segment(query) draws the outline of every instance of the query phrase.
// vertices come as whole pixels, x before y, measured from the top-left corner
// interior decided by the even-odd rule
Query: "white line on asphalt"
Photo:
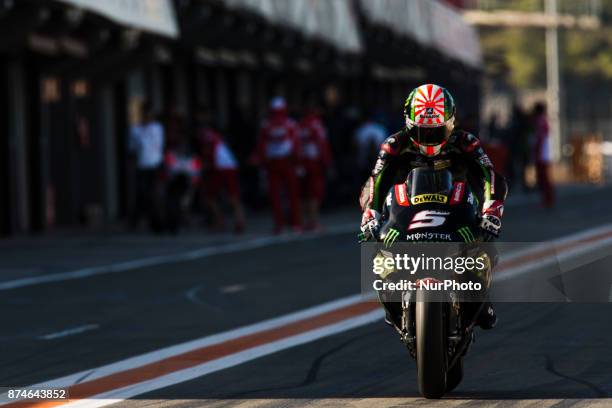
[[[494,282],[500,282],[513,279],[513,278],[556,263],[562,263],[580,256],[612,245],[612,237],[603,238],[594,242],[579,242],[594,236],[608,233],[612,233],[612,224],[607,224],[602,226],[582,231],[551,241],[541,243],[512,253],[502,257],[503,263],[544,250],[551,250],[569,243],[575,242],[577,243],[575,247],[552,252],[551,254],[542,256],[535,260],[513,267],[504,270],[494,274]],[[598,254],[597,257],[590,256],[589,263],[606,256],[611,255],[610,250],[604,253]]]
[[[9,290],[42,284],[85,278],[98,275],[117,273],[159,265],[189,261],[220,255],[256,249],[277,244],[315,239],[324,236],[355,232],[357,227],[353,223],[330,227],[320,232],[300,234],[287,234],[276,236],[267,236],[248,240],[212,246],[186,252],[152,257],[117,263],[80,269],[72,271],[48,274],[37,276],[6,281],[0,283],[0,291]]]
[[[68,329],[58,332],[48,334],[37,337],[42,340],[52,340],[69,336],[89,331],[98,329],[100,325],[94,324],[89,324],[80,326]]]
[[[513,261],[513,260],[532,254],[544,251],[549,250],[554,246],[558,246],[574,242],[588,239],[594,236],[612,232],[612,223],[609,223],[583,230],[556,238],[552,240],[533,243],[525,242],[526,246],[519,248],[515,251],[509,252],[503,254],[503,262]],[[500,245],[504,245],[504,242],[499,242]]]
[[[281,327],[297,321],[306,319],[362,302],[369,299],[360,295],[354,295],[285,315],[249,325],[164,348],[103,366],[83,371],[53,380],[37,384],[33,387],[40,387],[44,386],[62,388],[103,377],[149,364],[191,351],[256,333]]]
[[[96,395],[92,397],[64,405],[66,407],[100,407],[112,404],[142,394],[181,383],[228,368],[283,350],[337,334],[381,320],[383,316],[382,310],[376,310],[362,315],[293,336],[251,348],[237,353],[195,366],[122,388]]]
[[[97,368],[84,371],[44,383],[50,386],[63,387],[75,384],[79,382],[91,380],[115,373],[144,365],[198,348],[225,341],[256,332],[278,327],[285,324],[363,301],[362,295],[355,295],[276,318],[226,332],[206,337],[155,351]],[[546,248],[540,245],[550,246],[552,242],[559,244],[583,239],[612,230],[612,224],[610,224],[573,234],[548,243],[543,243],[534,248],[530,248],[512,255],[511,258],[531,253],[539,248]]]
[[[130,385],[104,392],[87,399],[73,402],[69,406],[79,406],[96,407],[112,404],[134,396],[180,383],[277,352],[292,347],[314,341],[318,339],[372,323],[382,317],[382,310],[375,310],[334,323],[256,346],[188,368]],[[33,386],[64,387],[90,381],[171,358],[188,352],[242,337],[281,327],[285,325],[365,301],[361,294],[349,297],[255,324],[158,350],[91,370],[84,371]],[[569,257],[582,252],[587,247],[601,247],[601,240],[588,243],[580,243],[579,241],[608,231],[602,227],[554,241],[548,244],[561,242],[566,243],[576,242],[581,245],[575,250],[569,250],[565,256]],[[528,263],[534,263],[531,259]]]
[[[232,294],[240,292],[246,290],[247,286],[246,284],[233,284],[235,285],[230,285],[220,288],[220,292],[226,294]]]
[[[54,273],[0,282],[0,291],[4,291],[48,283],[87,278],[93,276],[130,271],[147,267],[195,260],[220,255],[256,249],[283,243],[302,241],[314,239],[324,236],[355,232],[356,228],[354,222],[330,227],[321,232],[302,234],[286,234],[278,236],[268,236],[242,241],[206,247],[196,250],[174,254],[151,257],[105,265],[84,268],[66,272]],[[578,239],[575,237],[591,234],[595,231],[603,229],[612,229],[612,223],[599,227],[590,229],[568,236],[562,239]]]

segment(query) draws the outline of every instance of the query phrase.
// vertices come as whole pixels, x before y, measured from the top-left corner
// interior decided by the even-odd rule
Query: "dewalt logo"
[[[440,194],[420,194],[422,195],[415,196],[411,198],[411,201],[413,205],[415,205],[423,203],[446,203],[448,199],[448,197],[444,195]]]

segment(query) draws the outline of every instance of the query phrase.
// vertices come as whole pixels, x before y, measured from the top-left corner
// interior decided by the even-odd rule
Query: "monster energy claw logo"
[[[390,229],[385,236],[383,242],[386,247],[390,247],[395,241],[399,235],[400,234],[398,230],[394,229]]]
[[[473,233],[469,227],[465,226],[457,230],[457,232],[467,244],[475,241],[475,238]]]

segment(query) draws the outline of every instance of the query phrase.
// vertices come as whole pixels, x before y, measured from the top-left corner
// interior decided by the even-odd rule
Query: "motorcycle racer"
[[[455,128],[456,107],[452,96],[448,90],[435,84],[424,84],[414,89],[407,98],[404,107],[405,127],[385,140],[381,146],[375,166],[362,189],[360,197],[360,205],[363,211],[361,225],[362,233],[375,235],[381,224],[381,211],[386,194],[394,184],[403,182],[410,171],[416,167],[451,168],[453,173],[466,179],[476,192],[481,215],[480,227],[483,240],[489,241],[498,237],[501,230],[501,220],[503,213],[503,205],[507,192],[506,180],[494,170],[492,163],[475,135]],[[478,324],[485,329],[492,328],[498,320],[491,305],[488,301],[483,307]]]

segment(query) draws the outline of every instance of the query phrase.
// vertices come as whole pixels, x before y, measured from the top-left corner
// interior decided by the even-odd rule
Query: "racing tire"
[[[419,391],[423,397],[430,399],[440,399],[446,391],[446,335],[444,321],[444,309],[446,305],[444,302],[436,301],[431,291],[417,290],[415,315],[416,337],[416,354],[418,383]]]
[[[463,364],[463,357],[459,357],[454,366],[450,368],[447,373],[447,377],[446,392],[449,392],[455,389],[461,382],[463,378],[464,369]]]

